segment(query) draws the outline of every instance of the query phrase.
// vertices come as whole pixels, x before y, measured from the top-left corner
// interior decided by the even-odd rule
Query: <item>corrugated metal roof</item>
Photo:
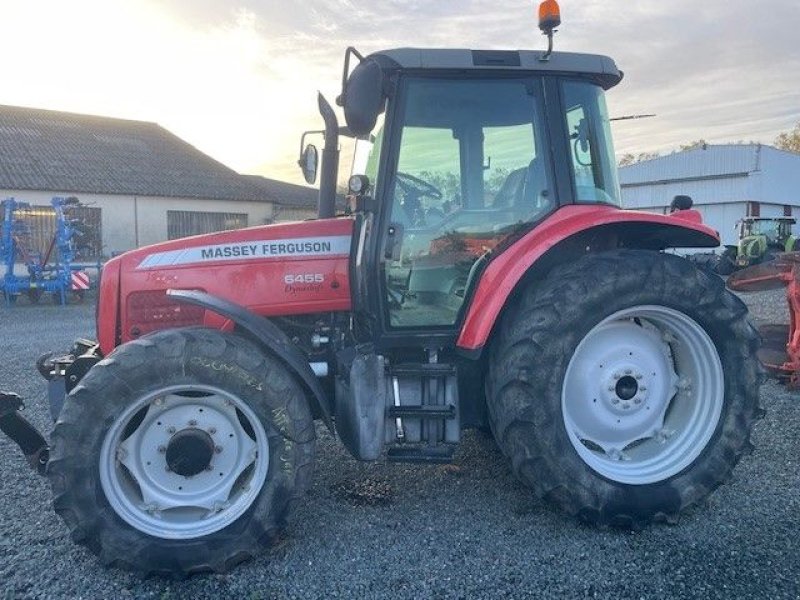
[[[287,204],[294,205],[296,192],[285,187],[291,185],[262,178],[271,185],[254,185],[252,181],[208,156],[155,123],[119,119],[38,109],[0,105],[0,188],[117,195],[158,196],[228,200],[267,201],[281,204],[285,194]]]
[[[743,176],[760,170],[761,154],[764,149],[775,150],[758,144],[743,144],[739,145],[709,145],[682,152],[678,152],[623,167],[619,170],[621,185],[626,186],[681,180],[696,180]]]

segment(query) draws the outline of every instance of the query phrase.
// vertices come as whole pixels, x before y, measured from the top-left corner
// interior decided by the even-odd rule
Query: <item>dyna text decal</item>
[[[351,240],[350,236],[323,236],[317,237],[270,240],[257,240],[244,242],[193,247],[150,254],[138,265],[137,269],[155,268],[215,261],[262,259],[261,258],[345,256],[349,254]]]

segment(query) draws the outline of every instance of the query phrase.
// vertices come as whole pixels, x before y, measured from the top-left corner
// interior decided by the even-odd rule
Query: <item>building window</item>
[[[248,214],[238,213],[201,212],[191,211],[175,211],[167,210],[168,239],[172,240],[189,236],[248,227]]]

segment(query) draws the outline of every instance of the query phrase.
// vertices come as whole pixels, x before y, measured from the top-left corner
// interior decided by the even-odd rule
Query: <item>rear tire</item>
[[[210,329],[190,328],[163,331],[123,345],[93,367],[68,397],[54,431],[48,474],[54,492],[54,508],[69,527],[73,540],[88,547],[103,563],[132,570],[181,576],[204,571],[224,572],[269,545],[283,526],[289,505],[310,486],[316,432],[303,388],[280,360],[264,354],[247,339]]]
[[[762,413],[758,406],[759,364],[756,358],[759,337],[747,320],[746,306],[725,288],[721,279],[676,256],[646,251],[622,250],[587,256],[553,270],[545,281],[526,288],[504,316],[490,353],[488,410],[494,434],[518,477],[542,497],[581,520],[595,524],[639,527],[655,520],[672,521],[727,480],[741,456],[752,449],[749,438],[753,423]]]

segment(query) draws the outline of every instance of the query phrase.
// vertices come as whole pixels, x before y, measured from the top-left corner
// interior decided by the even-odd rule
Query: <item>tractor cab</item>
[[[759,218],[749,217],[739,221],[739,235],[740,239],[758,236],[764,236],[769,245],[783,245],[788,238],[792,236],[792,226],[796,223],[795,219],[790,217],[778,218]]]
[[[452,340],[478,277],[491,257],[566,204],[620,205],[620,194],[604,92],[623,78],[611,59],[600,56],[564,53],[400,48],[363,56],[352,48],[347,51],[341,97],[347,127],[340,128],[333,112],[320,97],[321,111],[326,121],[326,149],[323,153],[320,216],[334,212],[324,206],[338,176],[324,158],[334,159],[340,133],[356,139],[348,212],[356,215],[357,258],[354,273],[356,311],[374,316],[364,325],[385,341],[408,339],[415,329]],[[317,151],[307,147],[300,164],[305,167]],[[353,56],[359,61],[351,73],[348,67]]]

